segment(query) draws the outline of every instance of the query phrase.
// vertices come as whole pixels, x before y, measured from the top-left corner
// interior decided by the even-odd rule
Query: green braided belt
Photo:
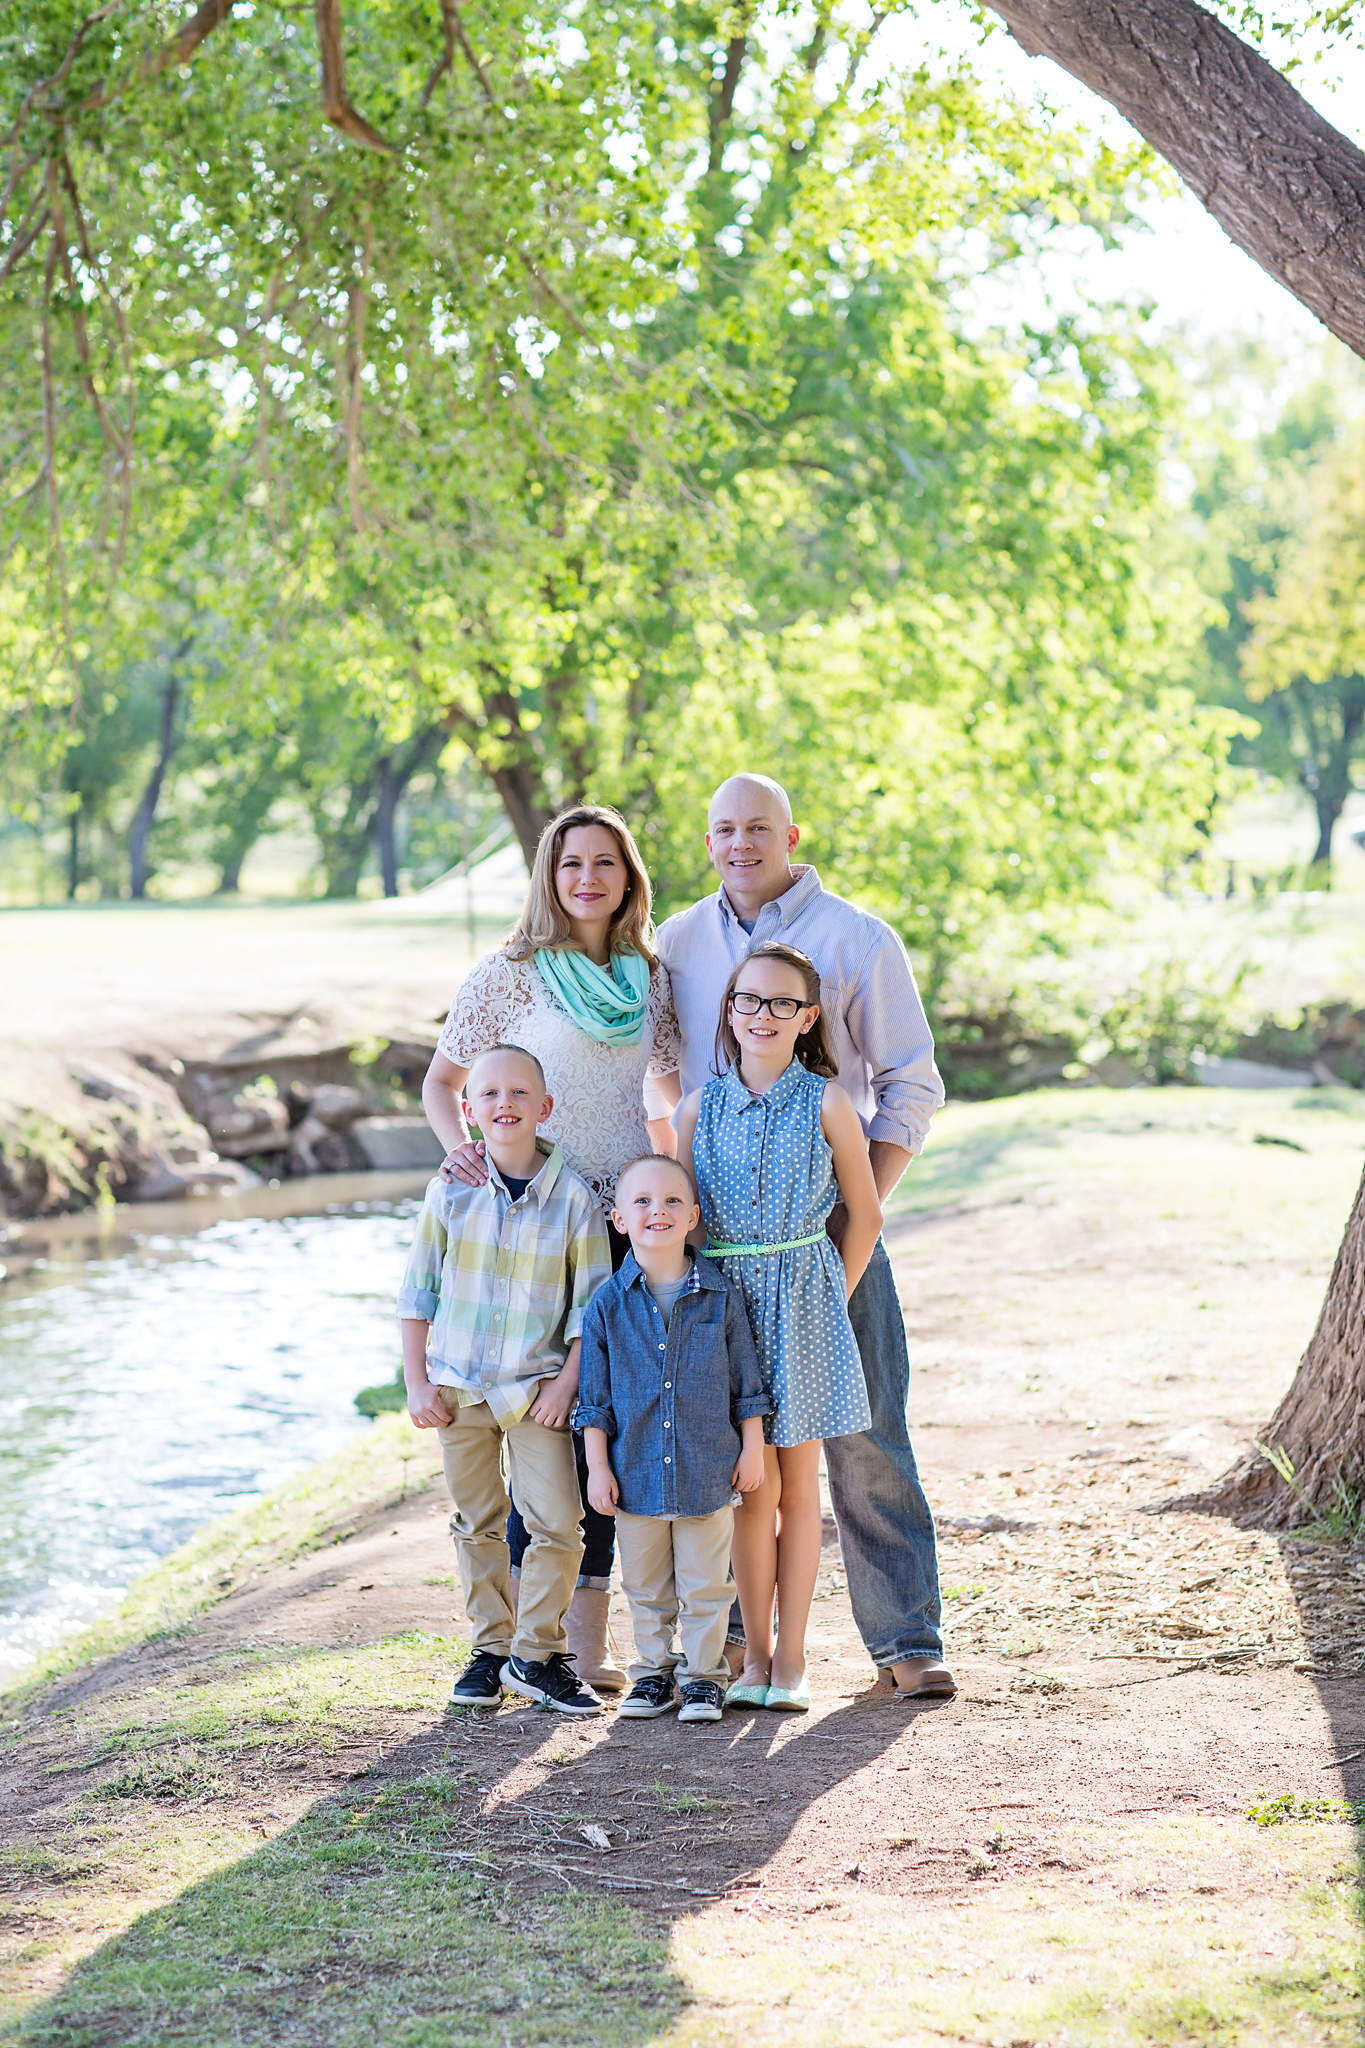
[[[795,1240],[773,1243],[709,1245],[703,1249],[701,1255],[713,1258],[741,1255],[764,1255],[778,1253],[818,1243],[827,1238],[827,1232],[822,1228],[814,1233]]]

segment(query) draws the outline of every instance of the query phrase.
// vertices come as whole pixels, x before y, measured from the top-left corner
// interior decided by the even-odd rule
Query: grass
[[[1116,1156],[1109,1141],[1141,1140],[1148,1133],[1250,1148],[1272,1136],[1290,1139],[1292,1149],[1313,1158],[1348,1151],[1358,1156],[1365,1122],[1365,1093],[1344,1089],[1251,1091],[1175,1086],[1162,1088],[1050,1090],[967,1105],[953,1103],[935,1119],[925,1150],[891,1197],[887,1214],[892,1218],[932,1212],[964,1200],[999,1199],[1014,1184],[1028,1183],[1102,1156],[1132,1158],[1125,1145]]]
[[[14,2048],[116,2042],[123,2048],[163,2048],[169,2041],[274,2046],[306,2020],[306,2038],[342,2048],[480,2048],[587,2040],[612,2048],[657,2039],[681,2004],[682,1985],[668,1963],[667,1940],[612,1903],[574,1895],[515,1904],[489,1876],[452,1855],[455,1839],[439,1776],[331,1798],[269,1844],[206,1875],[75,1967],[57,1993],[0,2031],[0,2039]]]

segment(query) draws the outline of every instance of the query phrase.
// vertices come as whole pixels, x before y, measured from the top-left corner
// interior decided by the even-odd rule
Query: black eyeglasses
[[[802,1000],[784,996],[768,998],[749,991],[733,990],[730,999],[733,1008],[739,1015],[754,1016],[766,1008],[774,1020],[789,1021],[808,1005]]]

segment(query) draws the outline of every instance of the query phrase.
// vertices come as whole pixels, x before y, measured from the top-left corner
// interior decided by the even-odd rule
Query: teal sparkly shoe
[[[789,1712],[808,1712],[812,1704],[811,1695],[807,1684],[804,1680],[799,1687],[791,1689],[769,1686],[763,1703],[768,1709]]]

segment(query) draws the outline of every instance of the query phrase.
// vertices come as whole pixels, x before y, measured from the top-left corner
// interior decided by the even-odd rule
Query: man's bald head
[[[730,812],[741,814],[759,809],[778,816],[788,827],[794,822],[791,803],[783,787],[770,777],[744,772],[728,778],[715,790],[708,807],[708,821]]]
[[[742,919],[752,923],[762,905],[785,893],[797,880],[789,861],[801,836],[793,822],[790,802],[782,786],[767,776],[742,773],[729,778],[716,790],[709,805],[706,843],[711,862],[723,883],[732,907]]]

